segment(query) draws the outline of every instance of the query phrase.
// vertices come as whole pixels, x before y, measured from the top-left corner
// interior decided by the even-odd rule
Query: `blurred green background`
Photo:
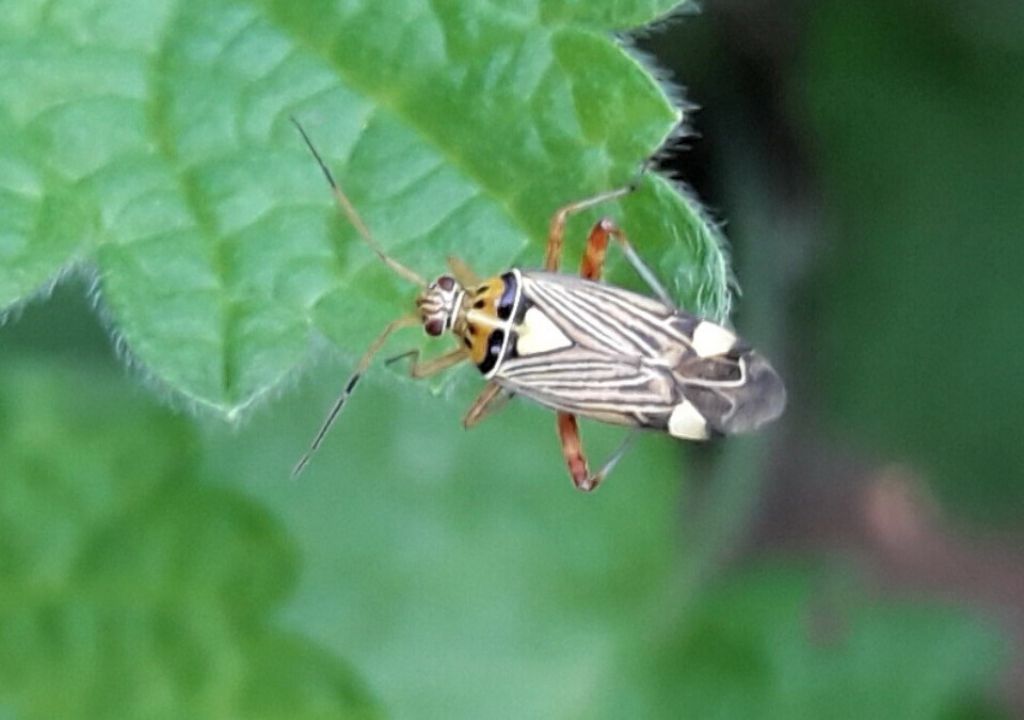
[[[792,392],[785,420],[761,436],[699,449],[646,435],[598,494],[577,495],[565,476],[549,413],[517,402],[470,434],[458,419],[480,384],[468,369],[438,397],[382,369],[369,375],[306,477],[291,483],[287,475],[352,361],[328,358],[239,429],[183,411],[121,362],[77,275],[9,317],[0,331],[0,718],[679,718],[1005,718],[1024,715],[1024,553],[1022,535],[1024,445],[1017,437],[1024,388],[1012,367],[1024,343],[1018,294],[1024,261],[1024,6],[1017,2],[724,0],[661,25],[638,41],[702,109],[688,119],[698,136],[674,143],[661,165],[693,185],[727,227],[741,289],[734,323],[781,366]],[[587,425],[588,453],[600,459],[614,446],[619,433]]]

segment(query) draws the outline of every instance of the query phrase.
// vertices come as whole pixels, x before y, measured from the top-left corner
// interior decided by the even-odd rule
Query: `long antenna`
[[[318,450],[323,440],[354,390],[359,380],[369,367],[374,357],[388,338],[394,331],[419,324],[420,320],[418,316],[414,314],[396,319],[387,326],[370,346],[364,354],[326,417],[307,451],[294,467],[291,474],[293,478],[298,477],[306,466],[314,453]]]
[[[339,205],[350,222],[356,229],[373,252],[391,269],[406,280],[420,287],[426,287],[428,283],[419,275],[385,253],[376,241],[347,196],[340,187],[304,129],[295,117],[290,117],[291,122],[296,126],[310,151],[319,165],[329,184]]]

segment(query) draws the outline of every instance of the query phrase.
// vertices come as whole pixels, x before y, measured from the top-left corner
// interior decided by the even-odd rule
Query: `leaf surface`
[[[442,273],[447,255],[459,254],[486,276],[514,264],[539,265],[549,216],[561,204],[630,182],[678,123],[679,115],[648,71],[609,34],[668,14],[674,3],[649,0],[594,5],[580,2],[487,2],[480,0],[351,0],[331,3],[68,0],[6,4],[0,23],[0,308],[22,303],[76,264],[94,270],[111,327],[132,357],[158,382],[197,405],[234,418],[308,362],[321,335],[346,352],[358,353],[387,320],[409,308],[412,290],[386,272],[332,207],[329,190],[287,118],[299,117],[384,247],[426,276]],[[727,269],[714,227],[666,180],[647,174],[634,196],[600,211],[617,216],[686,307],[720,317],[728,311]],[[572,224],[566,268],[574,268],[592,214]],[[636,285],[634,277],[612,266],[612,278]]]

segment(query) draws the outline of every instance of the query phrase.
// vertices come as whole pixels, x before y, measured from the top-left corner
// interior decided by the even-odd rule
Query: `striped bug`
[[[630,193],[631,187],[614,190],[561,207],[552,217],[543,272],[513,268],[498,276],[481,280],[458,258],[449,258],[449,273],[430,283],[383,251],[335,179],[302,126],[292,120],[329,183],[337,203],[371,250],[395,273],[420,288],[415,311],[391,322],[365,352],[308,449],[292,471],[298,476],[319,446],[364,372],[392,332],[420,324],[430,337],[452,332],[458,345],[443,355],[424,361],[416,349],[387,361],[410,359],[410,376],[424,379],[466,361],[474,363],[488,383],[465,415],[463,425],[471,428],[516,394],[555,410],[562,449],[574,486],[583,491],[594,490],[627,451],[638,429],[656,429],[678,438],[696,440],[751,431],[781,415],[786,397],[783,383],[769,363],[730,330],[678,309],[613,220],[603,219],[590,231],[579,277],[559,273],[566,221],[571,215]],[[590,472],[582,448],[576,416],[631,427],[631,431],[596,474]],[[599,282],[609,240],[613,240],[656,297],[652,298]]]

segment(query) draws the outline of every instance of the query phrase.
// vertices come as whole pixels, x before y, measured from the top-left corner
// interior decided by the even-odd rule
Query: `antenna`
[[[420,324],[420,318],[414,314],[401,317],[393,321],[387,326],[370,346],[361,359],[320,427],[309,448],[294,467],[291,474],[292,478],[296,478],[301,474],[313,455],[319,448],[323,440],[351,395],[363,374],[367,371],[374,357],[394,331]]]
[[[338,184],[308,135],[296,118],[292,116],[290,120],[295,125],[326,178],[339,205],[349,221],[356,229],[373,252],[391,269],[406,280],[420,287],[425,287],[429,284],[419,275],[385,253],[376,241],[351,202]]]

